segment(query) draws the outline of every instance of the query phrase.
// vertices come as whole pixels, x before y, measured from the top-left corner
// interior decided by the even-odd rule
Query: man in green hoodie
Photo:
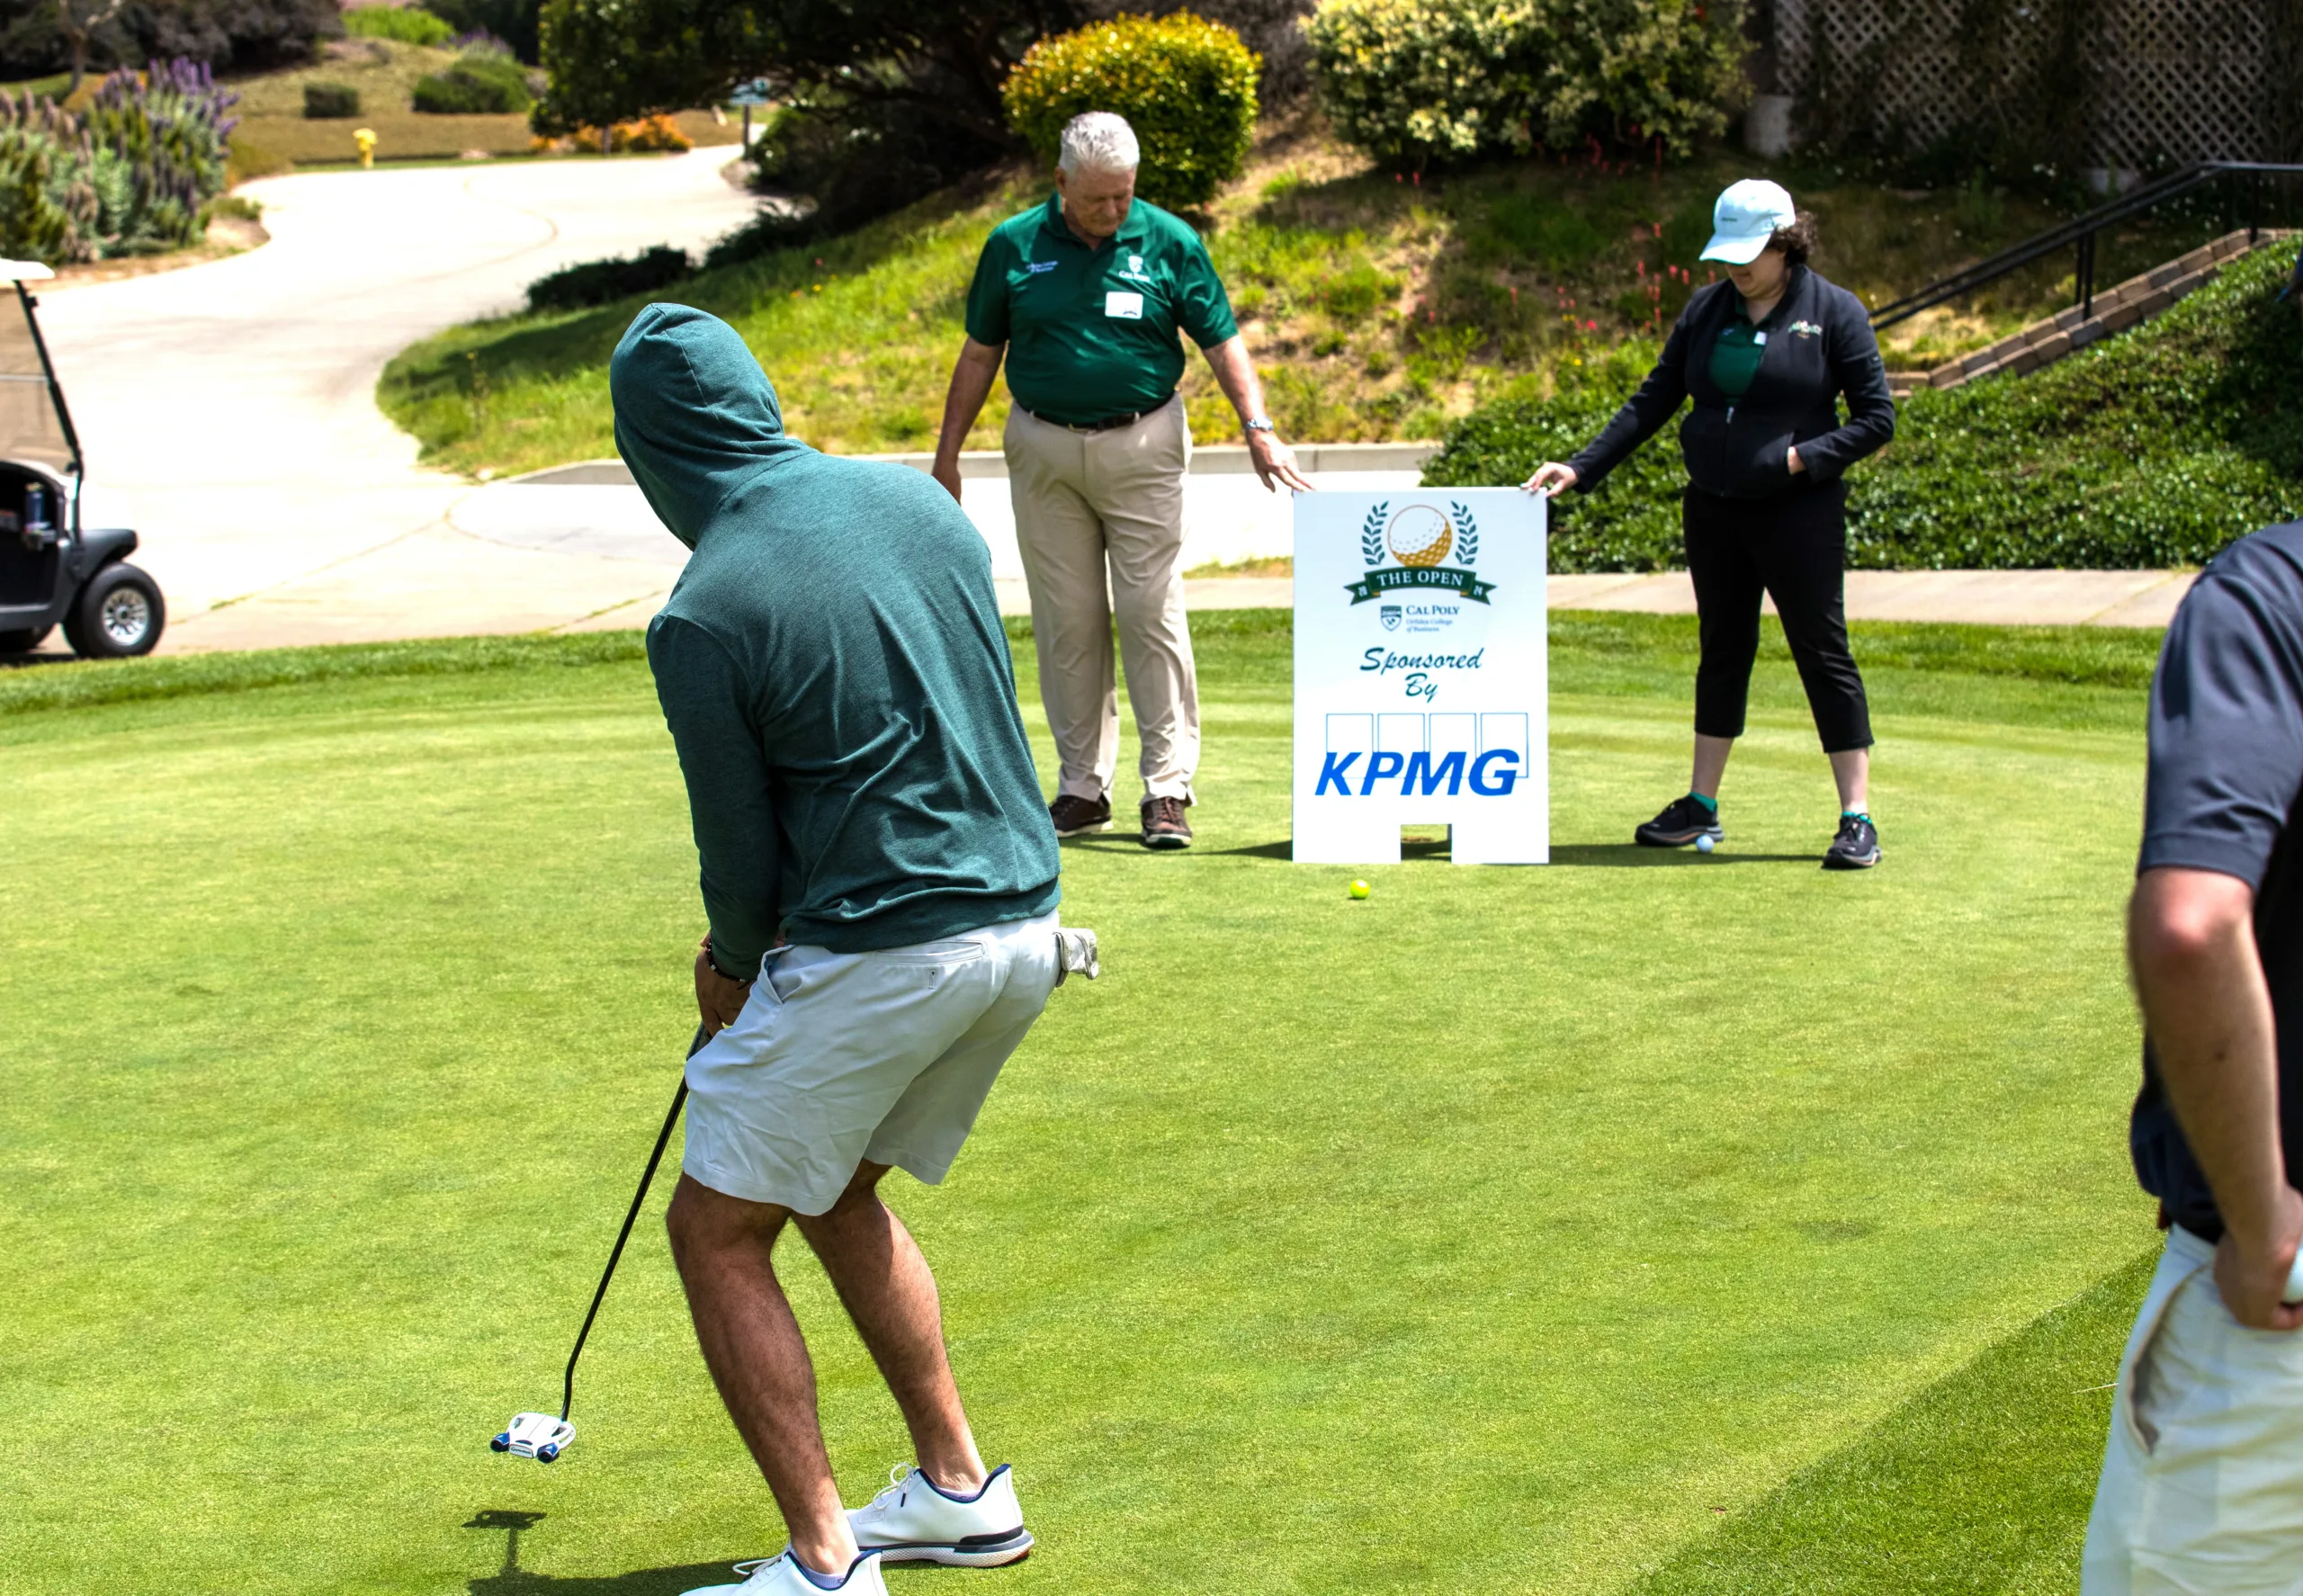
[[[709,1040],[687,1063],[691,1113],[681,1177],[667,1221],[707,1366],[782,1511],[792,1543],[736,1586],[749,1596],[882,1595],[882,1559],[993,1566],[1031,1547],[1008,1470],[984,1468],[947,1364],[934,1278],[907,1230],[875,1193],[891,1166],[933,1184],[944,1179],[998,1073],[1060,981],[1058,851],[1023,728],[985,544],[954,502],[927,476],[895,465],[828,458],[784,435],[775,391],[734,330],[703,311],[652,304],[629,327],[610,366],[618,448],[658,516],[694,552],[648,636],[649,657],[688,791],[710,929],[694,963],[695,991]],[[843,1513],[824,1448],[807,1349],[773,1269],[772,1251],[788,1220],[815,1251],[895,1396],[916,1448],[912,1470],[867,1507]]]

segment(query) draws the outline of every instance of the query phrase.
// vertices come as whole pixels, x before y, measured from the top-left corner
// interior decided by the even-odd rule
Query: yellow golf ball
[[[1349,884],[1349,894],[1353,900],[1364,900],[1369,897],[1371,890],[1367,883],[1363,880],[1355,880]]]

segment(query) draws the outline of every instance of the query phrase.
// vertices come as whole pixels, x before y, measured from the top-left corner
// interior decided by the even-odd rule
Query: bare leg
[[[876,1185],[888,1167],[865,1162],[834,1207],[819,1216],[795,1215],[795,1224],[818,1256],[903,1414],[914,1446],[917,1464],[937,1486],[955,1494],[970,1494],[981,1488],[987,1477],[957,1392],[942,1337],[938,1293],[932,1273],[910,1232],[877,1196]]]
[[[751,1203],[718,1193],[683,1174],[668,1213],[668,1228],[704,1358],[725,1404],[782,1510],[793,1547],[802,1562],[823,1574],[843,1574],[859,1554],[831,1474],[817,1414],[815,1376],[801,1331],[774,1271],[772,1253],[790,1211],[778,1206]]]
[[[1843,812],[1866,812],[1868,795],[1868,748],[1835,751],[1829,758]]]
[[[1694,740],[1693,772],[1690,786],[1693,792],[1716,802],[1720,784],[1734,745],[1734,739],[1696,733]]]

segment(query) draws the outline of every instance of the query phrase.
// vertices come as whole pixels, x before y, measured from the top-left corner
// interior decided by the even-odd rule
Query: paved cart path
[[[146,540],[138,559],[160,579],[173,610],[166,647],[236,646],[220,623],[242,602],[368,557],[390,569],[407,605],[395,634],[476,630],[463,613],[427,625],[422,610],[428,590],[456,594],[475,577],[510,585],[509,616],[537,607],[518,591],[533,579],[560,601],[616,596],[649,584],[593,556],[562,556],[547,569],[471,569],[428,557],[423,539],[443,536],[447,512],[470,485],[416,465],[416,444],[375,409],[372,389],[386,362],[411,341],[461,321],[518,306],[524,283],[563,265],[665,242],[693,247],[742,222],[754,202],[719,175],[731,151],[710,148],[668,157],[492,163],[292,175],[250,184],[239,191],[262,203],[273,242],[246,254],[175,272],[46,291],[40,309],[88,458],[88,522],[137,526]],[[321,641],[342,631],[306,604],[295,641]],[[405,541],[412,559],[382,552]]]

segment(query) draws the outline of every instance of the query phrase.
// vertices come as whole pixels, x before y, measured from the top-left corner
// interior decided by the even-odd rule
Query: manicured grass
[[[1716,193],[1765,165],[1726,153],[1650,174],[1530,159],[1412,184],[1375,172],[1311,124],[1268,124],[1246,175],[1210,208],[1207,240],[1262,369],[1273,416],[1287,436],[1320,441],[1433,437],[1483,399],[1553,393],[1560,379],[1625,338],[1666,327],[1707,270],[1698,263]],[[743,334],[778,385],[793,433],[837,453],[915,449],[931,443],[962,331],[963,299],[984,235],[996,222],[1045,197],[1046,182],[1035,172],[953,190],[853,234],[704,273],[676,288],[580,314],[525,315],[466,326],[411,346],[384,374],[378,399],[433,460],[456,470],[523,471],[613,453],[605,362],[644,298],[672,298],[723,315]],[[2046,206],[1975,193],[1894,193],[1820,168],[1771,167],[1823,220],[1822,270],[1881,303],[2056,220]],[[2059,260],[1996,285],[1969,304],[1903,325],[1890,363],[1926,367],[2068,301],[2068,264]],[[2106,282],[2170,257],[2215,230],[2206,216],[2167,217],[2107,238],[2098,280]],[[1196,356],[1181,390],[1203,441],[1233,437],[1237,421]],[[968,443],[995,448],[1008,401],[1003,381]]]
[[[1815,869],[1833,806],[1795,683],[1774,640],[1727,793],[1728,846],[1710,861],[1628,847],[1628,828],[1684,780],[1687,625],[1643,616],[1556,618],[1554,867],[1457,871],[1427,844],[1401,865],[1358,872],[1287,863],[1286,618],[1249,611],[1196,622],[1209,737],[1195,853],[1155,860],[1118,833],[1066,847],[1067,918],[1103,932],[1106,980],[1062,991],[1003,1081],[949,1185],[893,1192],[939,1265],[955,1359],[989,1449],[1017,1465],[1042,1550],[999,1583],[1017,1591],[2068,1591],[2116,1335],[2153,1234],[2122,1151],[2136,1040],[2116,946],[2136,828],[2143,637],[1858,629],[1883,732],[1877,798],[1889,862],[1856,878]],[[552,1469],[493,1457],[483,1442],[515,1408],[542,1406],[677,1067],[697,908],[678,773],[629,637],[24,669],[0,681],[13,808],[38,822],[0,887],[0,1143],[14,1177],[0,1231],[12,1289],[0,1567],[22,1589],[669,1593],[783,1538],[698,1363],[651,1209],[587,1358],[575,1450]],[[830,1448],[852,1500],[905,1450],[898,1421],[811,1261],[784,1257],[819,1353]],[[145,672],[154,695],[97,702]]]

